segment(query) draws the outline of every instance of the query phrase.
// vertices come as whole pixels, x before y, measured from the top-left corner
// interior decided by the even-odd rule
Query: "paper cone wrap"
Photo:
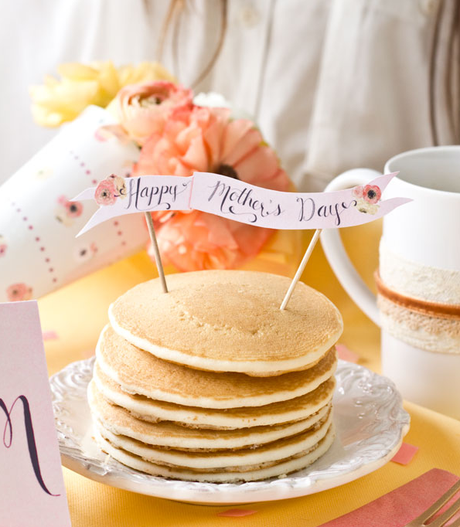
[[[100,126],[116,124],[109,112],[97,107],[89,107],[77,120],[63,127],[55,137],[0,188],[0,301],[26,300],[40,297],[76,279],[136,252],[144,247],[149,237],[141,214],[116,218],[100,225],[77,239],[76,235],[97,209],[96,203],[87,201],[73,204],[68,201],[89,186],[93,186],[112,173],[122,176],[128,175],[132,165],[138,159],[139,150],[134,143],[120,141],[113,137],[106,137],[100,130]]]

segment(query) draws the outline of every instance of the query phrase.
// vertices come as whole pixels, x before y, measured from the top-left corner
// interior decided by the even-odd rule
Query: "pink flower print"
[[[66,204],[67,214],[69,217],[74,218],[78,217],[82,214],[83,210],[83,205],[79,202],[70,202],[70,201]]]
[[[364,190],[363,186],[357,186],[353,188],[353,196],[358,199],[363,198]]]
[[[7,246],[6,242],[3,236],[0,235],[0,257],[4,256],[6,254]]]
[[[30,300],[32,297],[32,288],[28,286],[24,283],[18,283],[12,285],[8,287],[6,291],[9,302]]]
[[[66,210],[67,215],[72,218],[78,217],[82,214],[83,210],[83,206],[80,202],[70,201],[64,196],[60,196],[58,199],[58,203],[63,206]]]
[[[381,196],[381,192],[380,188],[376,185],[365,185],[363,191],[363,197],[368,203],[375,204],[380,200]]]
[[[67,226],[71,226],[75,218],[79,217],[83,211],[83,207],[82,203],[70,201],[63,195],[58,198],[58,203],[59,205],[55,213],[56,219],[62,223]]]
[[[95,193],[95,199],[97,204],[104,206],[116,204],[115,203],[118,196],[117,191],[114,180],[109,178],[108,178],[100,182],[97,187]]]
[[[113,135],[108,132],[107,133],[104,127],[100,127],[95,131],[94,135],[95,139],[100,142],[104,142],[108,140],[108,139]]]
[[[73,224],[73,220],[72,218],[68,216],[66,207],[61,204],[56,208],[55,213],[55,217],[59,222],[68,227],[69,227]]]
[[[98,250],[96,245],[94,242],[89,245],[84,245],[77,247],[74,253],[75,259],[77,261],[81,264],[90,260],[94,257]]]

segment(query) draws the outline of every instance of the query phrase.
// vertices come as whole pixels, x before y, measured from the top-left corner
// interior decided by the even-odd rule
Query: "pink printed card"
[[[0,304],[0,493],[2,505],[0,509],[0,525],[11,527],[71,527],[63,478],[53,412],[37,303],[33,301]]]

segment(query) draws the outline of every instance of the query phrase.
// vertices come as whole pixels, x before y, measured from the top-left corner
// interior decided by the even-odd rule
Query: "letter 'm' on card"
[[[37,303],[32,301],[0,304],[0,526],[17,527],[71,527],[65,491],[54,419]]]

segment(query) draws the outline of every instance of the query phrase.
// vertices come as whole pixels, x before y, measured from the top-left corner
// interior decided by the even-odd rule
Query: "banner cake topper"
[[[364,224],[384,216],[399,206],[411,201],[411,199],[399,197],[381,201],[382,193],[396,173],[379,176],[367,185],[339,191],[311,193],[282,192],[262,188],[220,174],[196,172],[191,177],[152,175],[124,178],[113,175],[100,182],[98,186],[87,189],[74,198],[74,202],[93,198],[100,207],[77,236],[79,236],[102,222],[118,216],[140,212],[150,212],[164,210],[198,210],[243,223],[266,228],[291,230],[339,228]]]

